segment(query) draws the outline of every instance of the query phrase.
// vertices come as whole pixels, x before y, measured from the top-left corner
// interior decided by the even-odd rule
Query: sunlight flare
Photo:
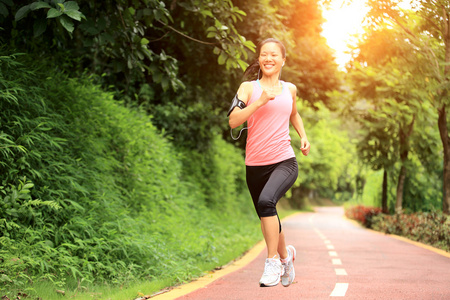
[[[365,0],[354,0],[349,4],[344,0],[334,0],[326,10],[324,7],[323,16],[326,20],[322,27],[323,29],[322,35],[327,39],[327,43],[335,52],[336,63],[342,68],[350,60],[351,56],[349,52],[348,44],[355,41],[355,35],[361,34],[363,31],[362,23],[369,10]]]

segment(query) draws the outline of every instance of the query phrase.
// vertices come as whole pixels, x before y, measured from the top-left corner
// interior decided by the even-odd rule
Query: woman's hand
[[[303,155],[306,156],[309,154],[310,148],[310,144],[306,137],[302,138],[301,139],[301,146],[300,150],[301,150]]]
[[[273,90],[267,89],[263,89],[263,91],[260,97],[261,106],[266,104],[269,101],[275,99],[276,95]]]

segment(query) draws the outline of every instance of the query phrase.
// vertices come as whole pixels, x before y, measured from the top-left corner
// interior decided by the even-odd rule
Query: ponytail
[[[257,59],[252,63],[250,64],[244,72],[243,77],[244,80],[254,80],[259,79],[259,75],[260,67],[258,59]]]

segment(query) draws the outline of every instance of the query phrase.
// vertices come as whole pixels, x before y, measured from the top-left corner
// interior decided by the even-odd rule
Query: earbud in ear
[[[282,65],[283,67],[285,64],[285,62],[283,62]]]

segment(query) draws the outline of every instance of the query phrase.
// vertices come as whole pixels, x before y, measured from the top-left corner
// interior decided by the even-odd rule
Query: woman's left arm
[[[297,132],[301,139],[301,146],[300,150],[301,150],[303,155],[307,156],[310,150],[310,144],[307,138],[306,131],[305,132],[303,121],[298,111],[296,103],[296,93],[297,89],[295,85],[291,84],[290,83],[289,88],[289,89],[292,95],[293,101],[293,105],[291,114],[290,119],[290,121],[294,128]]]

